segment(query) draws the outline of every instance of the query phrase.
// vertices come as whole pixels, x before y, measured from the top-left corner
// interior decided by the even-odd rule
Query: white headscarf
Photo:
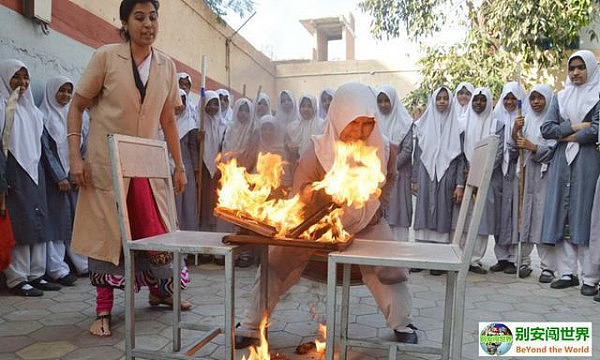
[[[505,97],[509,94],[514,95],[518,101],[523,101],[526,95],[524,89],[516,82],[509,82],[504,85],[503,90],[493,111],[494,121],[493,129],[497,129],[498,124],[504,124],[504,137],[503,152],[502,171],[505,176],[509,166],[509,148],[506,144],[511,141],[512,131],[514,124],[514,120],[518,114],[518,106],[512,112],[508,112],[503,103]]]
[[[287,134],[290,140],[290,147],[299,149],[299,154],[303,153],[307,145],[310,144],[311,135],[318,135],[322,133],[324,125],[324,120],[318,117],[317,112],[317,100],[313,95],[305,94],[299,98],[298,118],[287,126]],[[309,119],[304,119],[300,112],[300,105],[304,99],[308,99],[314,111],[313,117]]]
[[[229,91],[225,89],[218,89],[216,91],[219,96],[225,96],[228,98],[229,102],[229,106],[226,108],[221,108],[221,112],[222,116],[229,125],[232,121],[233,117],[233,110],[231,106],[233,102],[233,97],[231,96]]]
[[[179,138],[180,140],[190,131],[197,128],[197,124],[196,117],[193,107],[190,107],[190,102],[187,98],[189,97],[183,89],[179,89],[179,93],[180,97],[185,97],[185,108],[181,114],[177,115],[177,125]]]
[[[271,115],[271,109],[270,98],[266,93],[262,92],[260,92],[258,96],[258,98],[253,101],[254,109],[254,120],[256,125],[259,122],[261,117],[267,115]],[[257,115],[256,113],[258,105],[258,103],[262,100],[264,100],[267,104],[267,109],[268,107],[267,113],[261,116]]]
[[[56,95],[61,86],[68,83],[73,85],[73,81],[67,77],[63,76],[59,76],[49,80],[46,84],[44,96],[40,109],[44,116],[44,120],[45,126],[49,134],[56,144],[60,162],[67,175],[70,169],[69,160],[69,151],[67,137],[67,116],[69,108],[69,104],[63,106],[58,103],[56,99]]]
[[[14,120],[11,134],[9,140],[8,149],[19,164],[31,178],[36,185],[38,184],[38,166],[41,155],[41,139],[43,131],[43,114],[35,105],[30,86],[18,99],[14,114]],[[11,59],[0,61],[0,77],[2,81],[2,85],[0,85],[0,101],[5,105],[10,95],[13,91],[10,86],[10,81],[14,74],[22,68],[28,69],[22,61]],[[4,122],[5,113],[1,114],[2,120],[0,125],[3,130]]]
[[[523,129],[523,136],[536,145],[553,146],[556,142],[556,140],[548,140],[543,138],[540,128],[543,123],[548,112],[554,96],[553,88],[544,84],[538,84],[532,89],[523,105],[523,111],[525,118]],[[545,108],[540,112],[536,112],[532,109],[529,98],[534,91],[540,94],[545,98],[546,102]],[[532,152],[526,151],[525,154],[525,165]]]
[[[495,128],[492,127],[493,123],[492,109],[493,101],[491,91],[487,88],[481,87],[475,89],[472,97],[469,103],[469,107],[464,116],[463,123],[465,124],[464,147],[464,155],[470,163],[476,143],[491,134],[495,134]],[[480,94],[484,95],[487,101],[485,109],[479,115],[473,110],[472,105],[475,96]]]
[[[216,114],[212,116],[206,113],[206,109],[199,109],[205,112],[205,130],[203,160],[209,172],[211,177],[214,177],[217,169],[215,160],[220,150],[226,128],[226,124],[221,115],[219,97],[215,91],[206,91],[205,104],[206,106],[212,99],[216,99],[219,104],[219,108]]]
[[[368,86],[357,83],[347,83],[338,88],[330,107],[326,121],[324,134],[313,136],[312,138],[317,159],[325,171],[329,171],[333,165],[335,158],[335,142],[340,140],[340,134],[347,125],[358,117],[365,116],[374,118],[377,109],[376,98],[373,92]],[[379,199],[373,197],[360,209],[345,207],[342,219],[344,226],[349,233],[355,233],[367,226],[379,207],[380,203]],[[382,134],[376,121],[374,128],[365,144],[377,148],[377,153],[381,161],[381,172],[387,176],[387,165],[389,158],[389,142]],[[383,182],[380,187],[384,186]]]
[[[226,131],[223,144],[223,153],[232,152],[245,152],[249,150],[250,141],[254,131],[254,119],[252,115],[254,112],[254,106],[250,100],[246,98],[241,98],[235,102],[233,110],[233,119]],[[249,107],[249,119],[243,122],[238,121],[238,115],[240,107],[245,104]]]
[[[192,77],[188,74],[184,72],[181,72],[177,74],[178,76],[178,80],[183,79],[187,79],[190,83],[191,86],[192,84]]]
[[[257,128],[259,141],[258,146],[258,152],[267,153],[278,154],[284,157],[284,133],[275,116],[268,114],[260,118]],[[267,139],[263,138],[262,127],[266,124],[271,124],[274,128],[274,139]]]
[[[436,98],[443,88],[448,92],[449,99],[452,95],[451,91],[445,87],[440,87],[434,91],[429,100],[428,106],[425,112],[416,124],[416,134],[419,142],[419,146],[422,151],[420,158],[431,180],[440,180],[444,175],[450,164],[461,152],[461,144],[460,135],[462,131],[462,127],[456,117],[452,107],[455,104],[449,103],[448,109],[442,113],[436,108]]]
[[[277,109],[276,118],[281,127],[286,130],[287,125],[296,120],[298,116],[298,107],[294,95],[291,91],[287,90],[281,90],[277,99]],[[292,102],[292,110],[288,113],[284,112],[281,102],[281,98],[284,93],[288,95]]]
[[[396,91],[392,86],[384,85],[377,89],[376,93],[377,97],[381,93],[385,94],[390,99],[391,107],[390,113],[386,115],[377,109],[377,116],[379,125],[382,132],[392,144],[397,145],[401,143],[413,124],[413,120],[407,110],[398,98]]]
[[[462,121],[464,115],[468,109],[469,103],[465,104],[466,105],[461,105],[458,99],[458,94],[463,88],[470,92],[472,97],[473,93],[475,89],[471,83],[467,82],[461,82],[456,88],[453,96],[451,105],[455,118]],[[461,124],[462,128],[464,129],[465,124]]]
[[[565,88],[558,93],[557,98],[561,117],[573,124],[581,123],[587,114],[596,104],[599,100],[600,90],[600,74],[595,56],[590,50],[580,50],[571,55],[567,63],[567,73],[569,64],[573,58],[578,57],[582,59],[585,64],[587,72],[587,81],[583,85],[577,86],[573,84],[567,75]],[[570,165],[577,155],[579,151],[579,144],[576,142],[568,142],[565,151],[567,162]]]
[[[334,89],[328,88],[323,90],[322,90],[320,94],[319,95],[319,100],[318,98],[319,104],[319,116],[321,119],[325,119],[327,115],[328,109],[326,109],[324,104],[322,100],[323,94],[327,94],[331,96],[333,100],[335,93]]]

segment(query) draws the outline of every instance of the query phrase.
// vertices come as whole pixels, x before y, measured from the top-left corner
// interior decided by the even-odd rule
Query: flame
[[[325,343],[326,335],[326,326],[323,324],[319,324],[318,331],[323,340],[324,341],[320,341],[317,339],[315,339],[316,351],[321,354],[325,353],[326,347],[326,341]]]
[[[288,199],[279,199],[274,196],[281,186],[281,177],[284,172],[281,155],[259,152],[255,174],[251,174],[243,167],[238,166],[237,160],[234,158],[227,162],[217,164],[222,174],[218,194],[218,208],[230,210],[237,216],[269,225],[276,229],[278,237],[285,237],[287,233],[303,222],[303,210],[305,206],[298,195]],[[337,205],[360,208],[370,199],[381,194],[380,184],[385,180],[376,148],[368,146],[361,142],[349,143],[338,141],[335,145],[335,158],[333,166],[326,174],[323,180],[310,184],[310,191],[322,190],[329,195]],[[299,237],[309,240],[327,242],[347,241],[351,235],[344,229],[341,219],[344,211],[340,208],[330,212]]]
[[[267,316],[264,316],[261,321],[259,329],[260,329],[260,343],[258,347],[252,345],[249,349],[250,353],[247,359],[244,355],[241,360],[269,360],[271,359],[269,351],[269,347],[268,342],[266,338]]]

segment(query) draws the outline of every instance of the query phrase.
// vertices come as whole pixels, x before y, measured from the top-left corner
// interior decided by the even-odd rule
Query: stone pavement
[[[109,360],[123,358],[124,339],[123,328],[123,298],[121,292],[117,292],[116,303],[113,313],[113,336],[106,338],[94,337],[87,333],[94,314],[94,290],[86,279],[80,279],[75,287],[65,288],[58,292],[46,292],[42,298],[20,298],[0,290],[0,359],[96,359]],[[517,280],[514,275],[498,274],[477,275],[469,273],[466,301],[463,359],[478,359],[478,344],[476,337],[479,321],[593,321],[594,359],[600,359],[600,304],[580,295],[579,289],[553,290],[547,284],[538,284],[539,268],[529,278]],[[309,314],[314,305],[324,323],[325,285],[303,279],[279,304],[272,316],[269,337],[271,348],[291,359],[319,359],[316,354],[301,356],[293,354],[297,345],[316,338],[318,322]],[[410,275],[410,290],[414,298],[413,309],[414,323],[419,329],[419,338],[421,343],[440,344],[444,295],[444,276],[432,277],[427,271]],[[217,325],[223,323],[223,269],[214,265],[191,266],[192,285],[182,294],[195,305],[190,312],[183,313],[183,320]],[[136,296],[138,343],[157,350],[170,348],[171,331],[170,327],[171,313],[166,309],[148,307],[146,289]],[[386,337],[391,335],[365,286],[352,287],[350,312],[351,316],[350,336],[363,338]],[[237,313],[240,317],[248,298],[256,268],[237,270],[236,301]],[[201,359],[223,359],[223,337],[219,336],[197,354]],[[349,359],[387,359],[387,352],[368,349],[351,349]],[[437,359],[437,356],[400,354],[399,359]],[[492,253],[493,245],[491,241],[484,262],[487,268],[495,262]],[[184,343],[198,333],[184,331]],[[247,352],[238,352],[238,359]],[[534,268],[540,262],[534,259]]]

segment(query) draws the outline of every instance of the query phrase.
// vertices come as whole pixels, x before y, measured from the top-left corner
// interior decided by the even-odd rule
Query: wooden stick
[[[246,84],[243,84],[242,97],[246,97]]]
[[[203,162],[205,131],[205,116],[206,94],[206,83],[207,55],[202,55],[201,76],[201,87],[200,110],[199,108],[200,116],[200,120],[198,132],[198,141],[199,151],[198,164],[199,174],[197,180],[197,206],[200,224],[202,220],[202,192],[203,180],[202,182],[204,164]]]

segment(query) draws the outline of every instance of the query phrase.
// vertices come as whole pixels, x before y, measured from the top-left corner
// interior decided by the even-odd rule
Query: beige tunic
[[[107,135],[116,133],[153,139],[157,137],[161,112],[169,101],[175,106],[181,103],[179,99],[175,65],[172,60],[162,53],[153,49],[146,94],[143,104],[134,80],[129,43],[105,45],[96,50],[76,88],[76,93],[92,101],[90,108],[90,123],[86,164],[91,171],[92,185],[80,189],[74,224],[72,243],[72,250],[87,257],[118,264],[122,249],[115,195],[113,191],[107,139]],[[150,181],[164,225],[168,225],[167,209],[164,191],[160,191],[161,182]]]

